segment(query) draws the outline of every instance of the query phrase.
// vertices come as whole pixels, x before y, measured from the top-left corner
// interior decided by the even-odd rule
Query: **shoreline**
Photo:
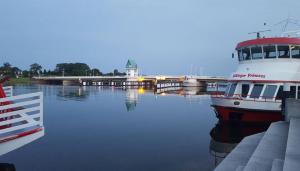
[[[5,85],[9,85],[22,84],[27,84],[32,83],[32,82],[31,78],[25,77],[21,77],[19,78],[10,78],[5,84]]]

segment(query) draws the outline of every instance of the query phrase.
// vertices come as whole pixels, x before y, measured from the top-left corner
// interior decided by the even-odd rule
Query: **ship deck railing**
[[[235,100],[253,101],[260,102],[268,102],[281,103],[282,101],[282,100],[274,96],[270,97],[271,96],[262,96],[254,97],[254,98],[249,95],[244,96],[241,94],[233,94],[232,96],[228,96],[223,93],[222,93],[215,92],[211,94],[211,97],[216,98],[230,99]]]
[[[9,97],[13,95],[13,86],[5,86],[7,87],[3,87],[3,89],[7,97]]]
[[[38,132],[44,129],[43,124],[43,93],[41,92],[25,94],[13,96],[13,87],[3,87],[7,97],[3,98],[0,98],[0,143],[4,142],[18,138]]]

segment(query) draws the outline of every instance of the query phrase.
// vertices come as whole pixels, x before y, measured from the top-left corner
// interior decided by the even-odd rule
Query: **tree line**
[[[10,63],[6,62],[0,67],[0,76],[8,76],[13,78],[24,77],[44,76],[123,76],[127,74],[124,72],[120,72],[116,69],[113,70],[113,72],[106,73],[102,73],[99,69],[95,68],[90,68],[87,64],[83,63],[61,63],[57,64],[55,68],[52,70],[47,70],[43,68],[40,64],[36,63],[34,63],[30,65],[28,70],[21,70],[20,68],[13,66]]]

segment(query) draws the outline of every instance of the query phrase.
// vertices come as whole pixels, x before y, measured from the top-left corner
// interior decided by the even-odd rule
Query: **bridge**
[[[146,76],[138,76],[134,77],[122,76],[46,76],[48,77],[41,76],[37,77],[33,77],[34,80],[40,83],[52,84],[73,85],[79,85],[86,86],[90,85],[99,86],[151,86],[160,87],[173,86],[171,87],[178,86],[182,86],[184,81],[186,78],[193,79],[197,80],[201,85],[205,86],[207,83],[226,82],[226,78],[222,77],[206,76],[181,76],[159,75],[150,75]]]

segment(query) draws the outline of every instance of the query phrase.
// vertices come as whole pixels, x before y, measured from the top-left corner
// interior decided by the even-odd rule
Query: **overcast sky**
[[[300,19],[300,0],[253,0],[249,1],[237,0],[101,0],[0,0],[0,63],[7,62],[26,70],[30,64],[37,62],[47,69],[53,69],[57,63],[66,62],[83,62],[104,72],[108,72],[116,68],[123,71],[128,58],[134,59],[143,74],[170,74],[179,75],[186,74],[227,75],[234,70],[237,64],[236,59],[231,59],[231,54],[239,41],[255,38],[255,35],[248,35],[249,32],[266,29],[289,16]],[[268,26],[262,26],[265,21]],[[272,34],[278,34],[274,30]],[[190,70],[193,64],[193,71]]]

